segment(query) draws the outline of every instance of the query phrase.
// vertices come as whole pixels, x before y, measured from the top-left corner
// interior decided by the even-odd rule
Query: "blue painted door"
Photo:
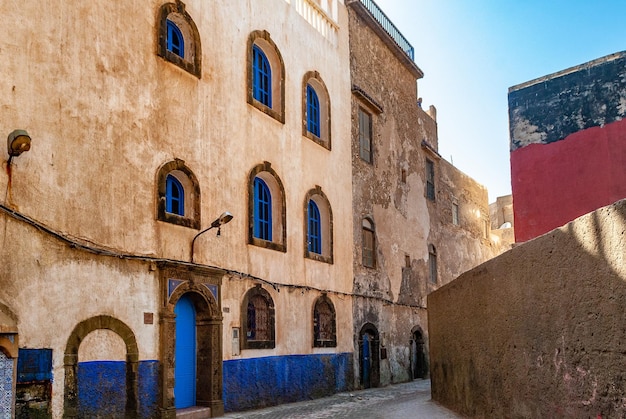
[[[370,338],[369,333],[364,333],[362,343],[362,353],[363,365],[362,369],[363,377],[363,384],[365,388],[370,388],[371,385],[370,380],[371,355]]]
[[[175,403],[176,409],[195,406],[196,400],[196,315],[193,303],[188,295],[183,295],[179,300],[175,307],[176,321],[175,366],[175,385],[174,389]]]

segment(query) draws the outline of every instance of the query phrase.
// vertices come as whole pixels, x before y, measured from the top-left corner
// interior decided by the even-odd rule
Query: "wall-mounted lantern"
[[[29,151],[31,146],[31,139],[28,133],[24,130],[15,130],[9,134],[7,144],[9,157],[13,157],[18,156],[24,152]]]

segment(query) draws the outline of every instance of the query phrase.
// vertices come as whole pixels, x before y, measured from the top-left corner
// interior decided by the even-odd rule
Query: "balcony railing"
[[[414,60],[414,49],[410,43],[406,39],[385,14],[373,0],[358,0],[362,3],[372,16],[391,37],[405,53],[409,56],[411,60]]]

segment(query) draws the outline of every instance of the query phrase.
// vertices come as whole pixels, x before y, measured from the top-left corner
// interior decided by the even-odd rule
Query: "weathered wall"
[[[626,392],[623,374],[623,348],[626,337],[624,308],[626,296],[626,200],[584,216],[547,234],[518,246],[466,273],[428,296],[432,394],[433,399],[466,416],[480,418],[504,417],[515,418],[538,417],[624,417],[626,410],[623,403]]]
[[[200,230],[157,221],[157,171],[163,164],[181,158],[199,181],[201,224],[204,229],[224,210],[235,216],[218,237],[211,231],[196,241],[195,262],[230,269],[219,296],[223,315],[222,337],[212,341],[223,346],[224,361],[293,355],[329,356],[337,366],[352,350],[352,229],[350,141],[350,124],[347,13],[341,0],[287,2],[283,0],[257,1],[185,1],[185,9],[197,27],[201,42],[201,71],[198,78],[158,56],[158,14],[163,1],[135,1],[121,7],[111,1],[97,0],[82,4],[54,1],[46,7],[35,1],[7,5],[0,19],[4,27],[27,21],[3,38],[0,48],[5,58],[0,74],[0,93],[5,99],[0,112],[6,134],[17,128],[29,130],[33,149],[14,159],[0,181],[7,205],[59,232],[116,252],[189,262],[192,239]],[[160,362],[159,333],[161,294],[158,277],[149,267],[101,260],[102,256],[74,253],[11,226],[16,222],[7,220],[1,247],[4,256],[11,261],[0,270],[0,303],[6,304],[18,316],[20,346],[53,349],[52,414],[60,416],[63,405],[64,345],[77,322],[98,315],[108,315],[124,321],[138,337],[140,362]],[[269,161],[284,185],[287,229],[286,253],[248,245],[248,177],[253,166]],[[285,63],[285,120],[283,124],[247,103],[247,45],[249,34],[260,29],[268,31]],[[232,351],[232,329],[241,326],[241,300],[246,291],[262,281],[272,295],[276,310],[276,349]],[[304,258],[305,231],[303,204],[307,192],[319,185],[333,208],[333,264]],[[329,150],[302,136],[303,76],[318,71],[330,96],[332,146]],[[336,307],[337,348],[312,348],[313,302],[325,291]],[[154,314],[153,324],[143,325],[144,312]],[[97,375],[82,372],[79,381],[85,383]],[[254,380],[265,383],[264,371],[257,371]],[[94,361],[117,361],[116,353]]]
[[[510,147],[511,154],[512,190],[515,202],[515,241],[522,242],[538,236],[595,209],[612,203],[626,195],[626,123],[622,120],[626,114],[626,52],[620,52],[553,74],[509,88]]]
[[[372,385],[406,381],[415,377],[412,367],[417,360],[414,356],[416,331],[426,340],[426,294],[493,255],[490,240],[483,237],[482,221],[489,218],[486,189],[442,159],[437,153],[438,139],[434,108],[427,114],[418,103],[416,80],[421,77],[421,71],[413,62],[409,65],[398,56],[398,50],[363,17],[361,3],[349,2],[350,60],[351,81],[353,89],[352,112],[352,149],[354,265],[354,293],[363,296],[353,301],[356,385],[363,385],[359,351],[362,345],[361,328],[373,326],[379,334],[380,353],[378,357],[379,382]],[[369,163],[360,157],[358,110],[360,106],[372,114],[373,162]],[[367,217],[373,221],[376,235],[375,268],[362,265],[362,220]],[[426,198],[426,158],[435,163],[435,201]],[[429,280],[429,244],[437,248],[438,278],[434,283]],[[452,225],[452,201],[460,205],[460,225]],[[372,109],[371,101],[375,102],[380,110]]]

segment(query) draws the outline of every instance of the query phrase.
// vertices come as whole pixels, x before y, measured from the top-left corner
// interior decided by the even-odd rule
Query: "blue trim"
[[[307,85],[307,130],[315,136],[320,137],[320,106],[318,96],[315,90],[310,86],[312,85]]]
[[[353,369],[352,353],[333,354],[293,355],[229,360],[223,362],[223,396],[225,411],[238,411],[317,398],[352,389]]]
[[[321,233],[321,218],[319,210],[317,204],[312,200],[310,200],[308,206],[308,250],[313,253],[320,254],[322,253]]]
[[[182,58],[184,58],[184,38],[180,30],[177,25],[168,19],[167,22],[167,50],[177,55]]]
[[[254,99],[271,108],[272,106],[272,89],[271,68],[268,59],[261,49],[257,45],[253,45],[253,95]]]
[[[271,193],[266,183],[260,178],[256,177],[254,180],[254,207],[253,211],[254,237],[269,241],[272,241],[272,216]]]
[[[78,417],[125,417],[127,367],[125,361],[90,361],[88,362],[79,362],[77,367],[78,397]],[[159,362],[155,360],[139,360],[137,375],[138,399],[138,417],[142,419],[154,418],[158,416],[159,372]]]
[[[184,189],[181,183],[172,175],[168,173],[166,180],[166,192],[165,196],[166,200],[166,212],[182,216],[184,216]]]
[[[187,293],[180,298],[175,307],[174,311],[176,315],[175,358],[175,386],[174,390],[175,398],[175,406],[177,409],[195,406],[196,402],[196,315],[193,302]]]
[[[31,349],[19,348],[18,354],[17,375],[17,382],[20,383],[36,381],[41,381],[52,380],[52,349]]]

